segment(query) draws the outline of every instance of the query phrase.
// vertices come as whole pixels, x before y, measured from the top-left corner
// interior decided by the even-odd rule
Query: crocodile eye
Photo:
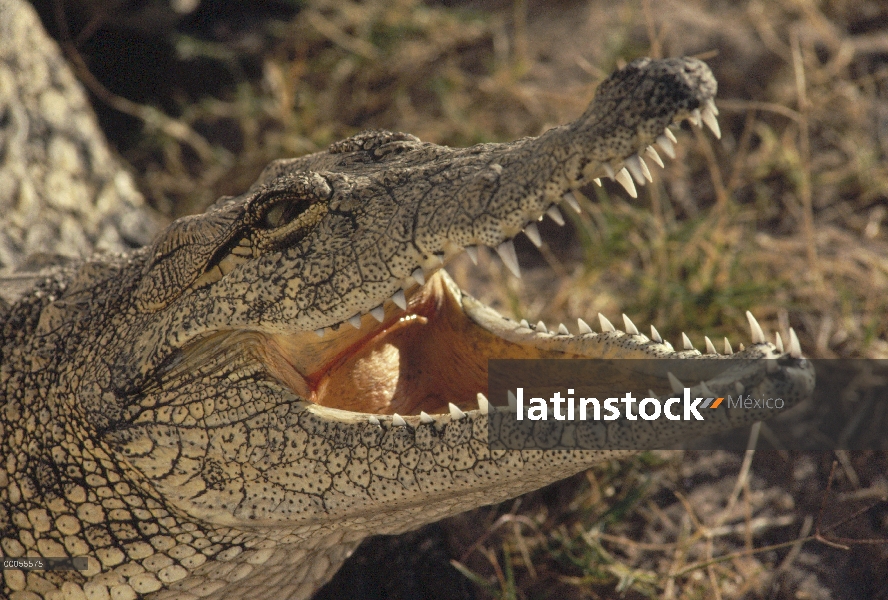
[[[276,201],[265,213],[262,219],[262,225],[269,229],[276,229],[284,226],[290,223],[302,214],[310,205],[310,203],[298,200],[290,196],[283,196]]]

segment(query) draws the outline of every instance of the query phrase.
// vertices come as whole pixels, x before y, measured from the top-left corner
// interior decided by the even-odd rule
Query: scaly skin
[[[44,271],[0,313],[0,457],[0,549],[4,556],[89,556],[87,572],[4,572],[4,598],[307,598],[333,574],[351,550],[367,535],[401,532],[453,514],[529,491],[626,452],[586,445],[562,452],[488,450],[488,429],[509,441],[508,413],[475,399],[486,387],[487,357],[701,357],[695,349],[681,352],[634,332],[608,331],[575,336],[544,333],[505,319],[459,290],[440,268],[436,255],[451,255],[466,246],[495,246],[510,261],[510,240],[573,189],[622,165],[661,136],[667,125],[707,108],[716,84],[705,64],[692,59],[634,62],[603,83],[594,102],[577,121],[534,138],[457,150],[424,143],[409,135],[375,132],[356,136],[312,156],[273,163],[244,195],[223,199],[204,214],[176,221],[147,248],[125,255],[102,255]],[[727,394],[739,383],[756,396],[781,395],[789,404],[809,393],[814,378],[794,339],[788,354],[765,342],[753,329],[754,344],[734,357],[772,357],[771,367],[745,362],[730,381],[710,384],[716,394]],[[681,424],[625,425],[625,434],[666,443],[690,434]],[[764,413],[726,411],[706,425],[719,431],[762,417]]]

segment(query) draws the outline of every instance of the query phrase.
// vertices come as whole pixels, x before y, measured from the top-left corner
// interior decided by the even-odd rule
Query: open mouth
[[[652,326],[650,336],[641,333],[628,317],[624,317],[624,331],[617,330],[605,317],[600,317],[601,333],[596,333],[580,318],[575,336],[563,324],[551,333],[541,321],[535,326],[504,317],[462,291],[430,256],[425,269],[418,267],[399,292],[375,308],[318,331],[268,335],[263,360],[272,375],[302,397],[320,406],[373,415],[419,415],[423,420],[444,412],[457,417],[461,411],[489,408],[482,396],[487,391],[487,362],[489,358],[522,359],[565,358],[689,358],[703,355],[684,337],[684,348],[677,352]],[[663,162],[652,144],[623,161],[607,164],[588,177],[600,185],[600,177],[611,177],[635,197],[636,187],[652,179],[643,155],[662,167]],[[522,231],[537,247],[542,244],[536,221],[546,216],[563,225],[564,218],[555,202],[541,214],[531,216]],[[698,126],[707,125],[719,136],[714,103],[709,99],[701,109],[679,116]],[[516,276],[521,276],[512,238],[494,248],[508,269]],[[674,157],[675,136],[667,128],[654,142],[667,156]],[[760,327],[750,318],[753,344],[766,342]],[[796,358],[802,356],[794,332],[790,332],[789,353]],[[579,204],[569,191],[559,200],[578,212]],[[706,337],[706,354],[719,355],[714,344]],[[778,334],[774,348],[781,355],[784,351]],[[471,246],[464,248],[475,261],[477,249]],[[726,338],[723,354],[734,353]]]

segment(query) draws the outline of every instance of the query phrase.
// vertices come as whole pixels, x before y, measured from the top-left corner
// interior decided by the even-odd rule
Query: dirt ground
[[[627,314],[640,326],[652,323],[673,342],[685,330],[699,346],[703,336],[746,340],[745,311],[752,310],[766,331],[798,331],[805,355],[821,358],[888,358],[888,4],[877,0],[456,1],[262,2],[45,0],[34,2],[92,93],[104,129],[155,207],[170,218],[199,210],[221,195],[244,191],[269,159],[303,154],[369,127],[402,130],[439,144],[461,145],[533,135],[578,116],[608,72],[635,57],[693,55],[707,60],[719,81],[721,140],[685,126],[679,134],[678,154],[633,201],[617,186],[583,189],[582,210],[563,228],[544,222],[542,251],[519,239],[523,280],[510,278],[492,256],[483,256],[477,267],[462,259],[448,267],[461,286],[507,315],[553,323]],[[402,537],[369,540],[319,598],[888,598],[888,455],[877,452],[817,455],[777,452],[763,442],[745,456],[731,453],[648,453],[632,461],[608,464],[504,505],[480,509]]]

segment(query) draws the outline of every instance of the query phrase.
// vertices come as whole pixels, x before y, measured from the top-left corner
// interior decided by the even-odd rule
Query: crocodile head
[[[368,533],[394,533],[536,488],[620,453],[602,448],[558,452],[489,450],[487,424],[505,413],[484,399],[488,358],[774,358],[766,363],[747,363],[731,381],[709,383],[715,393],[731,393],[737,386],[764,395],[777,388],[788,402],[805,395],[814,382],[793,333],[787,351],[767,342],[754,319],[752,344],[739,353],[674,349],[655,332],[643,336],[627,318],[622,332],[602,318],[600,334],[580,320],[578,336],[506,319],[459,289],[441,268],[452,255],[484,246],[494,249],[512,273],[520,271],[511,239],[521,233],[538,242],[537,221],[546,215],[559,221],[558,205],[575,202],[570,192],[598,178],[613,177],[633,195],[648,173],[642,154],[659,162],[653,144],[672,154],[671,125],[685,119],[709,125],[715,133],[715,80],[702,61],[687,59],[634,61],[602,83],[593,102],[579,119],[534,138],[455,149],[428,144],[404,133],[361,133],[314,155],[272,163],[246,194],[220,200],[204,214],[175,221],[150,247],[112,267],[88,263],[62,296],[59,306],[80,310],[76,297],[102,288],[111,298],[92,318],[91,341],[69,349],[83,363],[61,397],[82,420],[73,428],[106,458],[92,463],[115,469],[152,501],[145,517],[170,536],[201,531],[215,544],[200,551],[213,560],[162,579],[163,587],[219,580],[218,597],[240,593],[268,577],[273,563],[279,571],[299,566],[286,593],[301,598],[330,576],[351,546]],[[242,552],[241,565],[265,564],[264,570],[240,569],[239,583],[212,570]],[[721,428],[762,417],[749,411],[717,424]],[[688,431],[646,429],[664,441]],[[62,320],[45,311],[46,329]]]

